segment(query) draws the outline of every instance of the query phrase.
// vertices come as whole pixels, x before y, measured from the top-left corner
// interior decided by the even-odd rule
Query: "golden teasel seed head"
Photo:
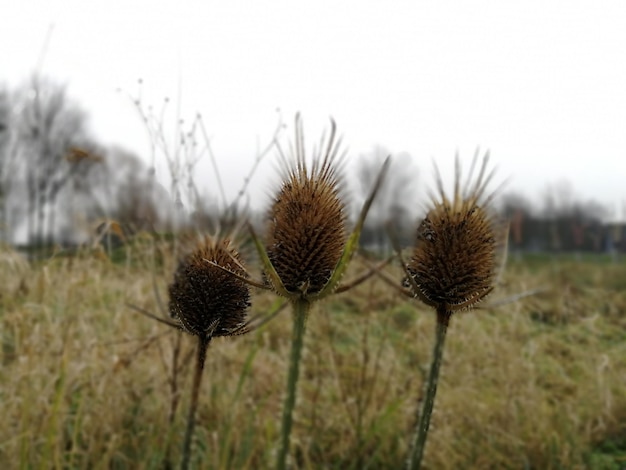
[[[330,279],[342,255],[347,238],[345,205],[341,196],[342,188],[337,161],[338,144],[334,139],[335,131],[334,122],[328,143],[323,138],[321,148],[325,150],[324,154],[314,156],[312,166],[308,168],[305,158],[300,119],[296,120],[296,156],[294,164],[284,162],[286,170],[281,188],[275,197],[269,213],[269,223],[266,248],[269,258],[288,293],[305,295],[319,293]]]
[[[246,322],[246,312],[250,305],[250,290],[245,282],[209,263],[211,261],[243,277],[248,276],[241,262],[239,253],[233,248],[228,240],[216,240],[206,237],[199,243],[197,247],[182,259],[175,273],[173,282],[169,287],[170,302],[169,306],[172,316],[178,318],[186,331],[197,336],[227,336],[241,330]]]
[[[438,178],[439,196],[418,228],[416,244],[407,269],[415,283],[406,282],[424,302],[440,311],[451,312],[472,307],[492,291],[496,281],[506,234],[505,225],[499,220],[490,206],[492,196],[485,197],[484,193],[493,173],[485,174],[488,157],[485,157],[476,182],[470,188],[469,181],[464,191],[460,191],[460,174],[458,158],[455,185],[455,193],[452,201],[446,196],[440,178]]]

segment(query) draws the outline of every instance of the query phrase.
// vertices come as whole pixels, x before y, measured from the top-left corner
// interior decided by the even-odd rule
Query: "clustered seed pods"
[[[417,296],[427,304],[440,310],[451,312],[473,306],[491,292],[494,286],[499,266],[499,256],[504,234],[503,226],[489,206],[490,198],[484,198],[484,191],[491,175],[485,176],[487,159],[485,159],[478,179],[471,189],[466,189],[462,194],[459,188],[459,173],[457,160],[457,177],[455,194],[453,200],[447,199],[439,179],[440,200],[433,200],[433,205],[418,228],[416,243],[413,254],[407,265],[407,271],[413,280],[407,284],[413,288]]]
[[[269,223],[267,241],[267,254],[286,290],[291,294],[317,294],[326,286],[342,255],[347,238],[345,205],[340,196],[341,186],[335,159],[336,149],[331,135],[326,155],[323,159],[315,159],[309,172],[302,149],[297,155],[296,162],[288,167],[285,178],[269,212]]]
[[[210,261],[242,277],[247,277],[238,252],[230,244],[228,240],[214,241],[206,236],[193,251],[182,259],[175,274],[173,283],[169,286],[170,302],[169,306],[172,316],[178,318],[186,331],[196,336],[228,336],[240,331],[246,323],[246,312],[250,305],[250,291],[247,283],[210,263]]]

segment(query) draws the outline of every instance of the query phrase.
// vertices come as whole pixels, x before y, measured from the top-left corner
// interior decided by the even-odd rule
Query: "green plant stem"
[[[412,444],[409,458],[407,462],[407,468],[410,470],[416,470],[420,468],[428,432],[437,389],[439,373],[443,356],[443,351],[450,314],[451,313],[443,309],[437,309],[436,337],[433,352],[433,356],[428,379],[425,397]]]
[[[310,302],[304,299],[299,299],[293,302],[293,322],[292,345],[291,349],[286,393],[287,393],[283,407],[283,411],[279,453],[277,457],[277,463],[276,468],[279,470],[285,470],[287,457],[289,451],[290,437],[292,425],[292,416],[296,398],[296,389],[299,373],[299,364],[300,362],[307,317],[310,306]]]
[[[191,456],[191,446],[195,424],[195,419],[202,376],[208,347],[211,340],[211,336],[205,335],[203,336],[198,336],[198,341],[196,362],[196,366],[193,379],[192,392],[190,406],[187,422],[181,466],[181,470],[188,470]]]

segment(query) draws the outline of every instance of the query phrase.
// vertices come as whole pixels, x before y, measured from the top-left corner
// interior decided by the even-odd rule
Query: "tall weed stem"
[[[196,421],[195,417],[197,410],[198,400],[204,366],[206,357],[206,353],[211,339],[211,335],[198,335],[198,342],[195,373],[194,374],[191,399],[184,442],[183,453],[181,465],[181,470],[188,470],[191,456],[191,445]]]
[[[437,389],[439,373],[443,356],[443,350],[448,326],[451,313],[439,307],[437,311],[436,336],[433,352],[433,356],[428,379],[426,386],[426,394],[418,421],[417,428],[415,432],[409,459],[407,462],[407,469],[412,470],[416,470],[420,468],[428,432]]]
[[[283,407],[283,411],[280,442],[280,446],[276,466],[277,470],[285,470],[287,456],[289,452],[290,437],[292,426],[292,417],[296,399],[296,390],[299,373],[299,366],[302,352],[303,340],[306,327],[306,322],[310,306],[310,302],[304,299],[298,299],[293,302],[293,325],[292,342],[287,383],[287,393]]]

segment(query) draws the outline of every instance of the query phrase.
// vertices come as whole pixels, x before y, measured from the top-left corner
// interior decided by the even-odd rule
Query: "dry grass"
[[[126,262],[117,263],[89,254],[28,265],[12,252],[0,250],[0,417],[0,468],[162,468],[168,447],[174,464],[178,462],[193,367],[177,368],[176,388],[172,386],[172,352],[181,340],[180,358],[188,357],[196,342],[125,307],[128,301],[154,312],[159,311],[152,288],[153,274],[163,296],[175,267],[169,245],[160,246],[157,267],[149,244],[135,246]],[[596,468],[617,469],[626,467],[626,271],[623,264],[555,262],[510,265],[496,297],[538,286],[550,286],[552,291],[492,310],[458,314],[451,321],[438,396],[424,462],[426,468]],[[417,302],[407,302],[377,279],[315,307],[310,316],[292,438],[292,465],[296,468],[400,468],[405,460],[419,394],[431,352],[435,315]],[[284,312],[262,329],[237,339],[216,338],[209,348],[199,409],[194,458],[201,468],[267,468],[273,464],[280,430],[280,417],[290,342],[291,321]],[[254,312],[268,310],[274,298],[258,292],[253,299]],[[172,425],[169,417],[175,400],[180,400]],[[400,283],[400,269],[389,268]]]

